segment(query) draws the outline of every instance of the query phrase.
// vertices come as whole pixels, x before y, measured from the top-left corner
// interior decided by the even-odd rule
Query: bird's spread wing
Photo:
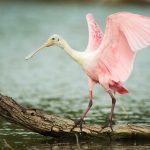
[[[150,45],[150,17],[147,17],[135,14],[124,12],[120,13],[118,13],[108,16],[106,24],[105,34],[103,38],[102,42],[99,48],[98,49],[99,53],[99,57],[98,59],[99,63],[103,63],[109,72],[112,80],[116,81],[125,81],[131,73],[135,55],[136,51],[149,45]]]
[[[88,26],[89,34],[89,38],[88,45],[86,49],[86,51],[91,51],[96,50],[99,46],[102,40],[103,34],[100,28],[94,19],[92,15],[93,14],[87,14],[86,17]]]

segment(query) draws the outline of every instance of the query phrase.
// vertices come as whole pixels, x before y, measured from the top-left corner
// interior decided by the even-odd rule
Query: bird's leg
[[[92,91],[89,91],[90,98],[88,106],[85,112],[82,116],[81,119],[83,120],[86,116],[86,115],[92,106],[93,102],[92,101]]]
[[[102,128],[103,129],[107,127],[110,127],[113,132],[112,125],[112,119],[114,111],[116,100],[116,99],[110,90],[108,91],[107,91],[110,96],[112,100],[112,104],[111,111],[108,118],[107,122],[105,124]]]
[[[71,131],[76,127],[79,125],[80,125],[80,129],[82,132],[82,124],[85,123],[84,119],[86,116],[88,112],[92,106],[93,102],[92,101],[92,90],[89,91],[90,98],[88,106],[86,110],[83,115],[82,115],[80,119],[77,119],[74,121],[75,123],[74,127],[71,129]]]

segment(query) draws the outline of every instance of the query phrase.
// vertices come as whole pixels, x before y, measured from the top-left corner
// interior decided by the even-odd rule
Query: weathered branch
[[[11,98],[6,96],[0,95],[0,116],[1,116],[11,122],[22,125],[26,128],[43,135],[55,137],[66,137],[68,138],[75,137],[75,134],[79,136],[79,137],[91,139],[89,138],[97,138],[101,139],[104,138],[108,138],[108,133],[111,137],[111,139],[115,139],[136,138],[145,138],[150,139],[150,128],[148,127],[143,127],[131,124],[129,125],[117,125],[113,126],[114,133],[109,128],[105,128],[103,131],[100,126],[96,125],[95,126],[87,125],[83,125],[82,134],[80,134],[80,128],[76,128],[71,132],[72,127],[74,126],[74,122],[72,120],[68,119],[67,119],[53,115],[49,115],[36,109],[28,109],[23,107],[18,104]]]

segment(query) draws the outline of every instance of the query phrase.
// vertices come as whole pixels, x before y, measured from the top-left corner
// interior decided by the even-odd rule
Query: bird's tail
[[[109,87],[115,92],[117,92],[121,94],[125,94],[129,92],[128,91],[120,82],[116,82],[112,80],[109,82]]]

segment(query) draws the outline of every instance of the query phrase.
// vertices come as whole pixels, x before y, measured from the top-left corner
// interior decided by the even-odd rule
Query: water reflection
[[[88,141],[89,140],[85,140],[87,141],[79,139],[79,143],[77,145],[76,138],[73,139],[75,140],[63,139],[56,139],[44,137],[42,139],[41,136],[31,133],[30,134],[26,134],[26,132],[24,132],[24,136],[19,135],[10,137],[7,137],[7,140],[6,140],[9,145],[15,149],[24,150],[57,150],[61,149],[68,150],[72,150],[77,149],[75,150],[80,150],[84,149],[84,150],[88,149],[89,150],[110,149],[120,150],[121,149],[126,150],[124,149],[141,150],[147,150],[150,148],[149,143],[149,141],[143,140],[137,141],[139,140],[124,140],[110,141],[109,139],[104,141],[102,140],[93,140],[95,139]],[[4,146],[2,142],[2,147]],[[3,136],[2,138],[4,138]],[[15,139],[15,143],[14,141]]]

